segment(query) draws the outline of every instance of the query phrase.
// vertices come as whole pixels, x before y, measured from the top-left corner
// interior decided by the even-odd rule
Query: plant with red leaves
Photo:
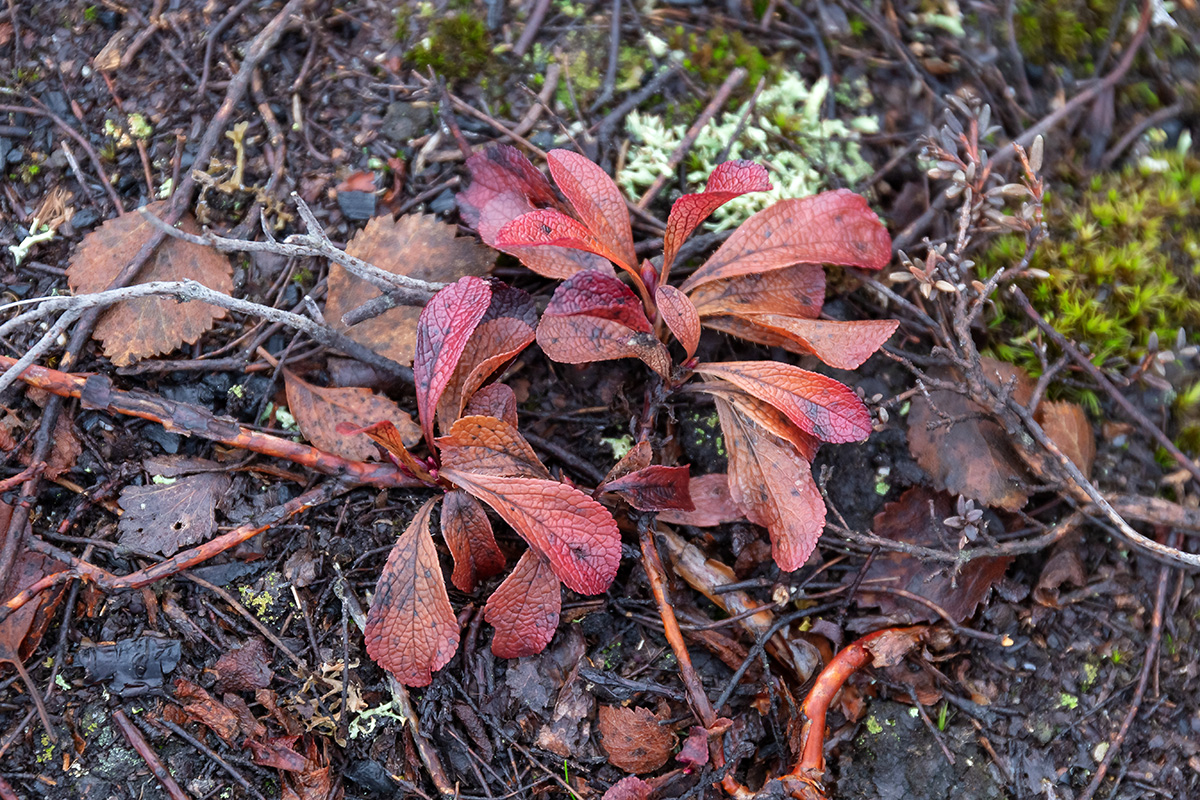
[[[811,464],[820,444],[862,441],[871,433],[871,414],[851,389],[832,378],[778,361],[700,362],[696,357],[702,326],[816,358],[837,369],[856,369],[894,333],[897,321],[832,321],[819,319],[826,287],[821,263],[879,269],[890,261],[890,236],[862,197],[844,189],[777,203],[746,220],[709,259],[677,287],[667,283],[683,242],[717,207],[745,193],[770,189],[766,168],[747,161],[724,162],[713,171],[704,190],[676,199],[667,220],[661,266],[637,260],[626,202],[602,168],[578,154],[556,149],[548,154],[549,170],[567,203],[561,202],[545,177],[514,148],[495,145],[468,160],[473,183],[457,197],[461,213],[487,243],[516,257],[536,273],[565,281],[556,290],[537,327],[536,340],[551,360],[574,364],[622,358],[639,358],[660,377],[668,391],[699,391],[714,397],[729,453],[728,488],[733,501],[749,520],[768,529],[776,563],[787,572],[806,563],[824,527],[826,507],[811,475]],[[631,504],[642,510],[660,510],[691,501],[681,490]],[[658,485],[684,486],[681,474],[659,475]],[[683,357],[676,363],[669,347],[671,337],[681,346]],[[641,470],[650,466],[649,446],[638,455]]]
[[[467,276],[436,293],[421,313],[413,369],[419,420],[431,456],[421,458],[409,451],[393,423],[384,421],[363,429],[338,428],[344,434],[365,433],[385,448],[398,468],[443,494],[439,529],[455,561],[451,581],[461,591],[472,592],[479,581],[502,572],[505,562],[484,507],[488,506],[530,545],[511,573],[487,600],[484,619],[496,628],[491,648],[500,657],[521,657],[542,651],[557,627],[561,605],[560,582],[582,595],[604,593],[616,574],[621,550],[620,534],[610,511],[575,487],[555,480],[517,429],[515,396],[509,386],[483,383],[533,341],[538,315],[529,295],[496,281]],[[456,652],[460,630],[448,596],[431,533],[431,519],[438,496],[426,501],[393,547],[377,585],[364,630],[368,655],[406,685],[425,686]]]

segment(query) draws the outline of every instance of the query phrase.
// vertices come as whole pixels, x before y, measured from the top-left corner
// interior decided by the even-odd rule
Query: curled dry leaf
[[[879,553],[871,564],[856,600],[861,605],[877,606],[887,615],[906,614],[911,622],[936,622],[941,618],[926,605],[871,589],[875,585],[905,590],[941,606],[958,623],[972,615],[993,584],[1002,579],[1012,557],[975,558],[956,572],[945,564],[927,561],[907,554],[889,551]],[[954,502],[947,494],[920,487],[907,490],[897,501],[887,504],[874,518],[874,532],[879,536],[912,545],[939,549],[956,548],[961,532],[947,528],[944,521],[955,514]]]
[[[0,621],[0,662],[15,664],[29,658],[36,649],[51,622],[66,589],[65,583],[42,593]],[[49,575],[64,571],[67,566],[56,560],[31,550],[25,550],[18,555],[11,572],[1,584],[7,598],[15,595]],[[0,502],[0,530],[7,530],[12,512],[12,506]]]
[[[230,478],[226,473],[206,472],[173,479],[163,484],[154,483],[144,486],[128,486],[122,491],[118,501],[123,513],[118,522],[119,541],[124,546],[143,553],[160,553],[169,557],[182,548],[209,538],[216,528],[215,509],[230,487]]]
[[[863,403],[850,388],[831,378],[779,362],[715,362],[696,365],[696,371],[724,379],[746,392],[776,407],[803,431],[827,442],[839,443],[865,440],[871,431],[870,415]]]
[[[725,473],[715,473],[697,476],[692,476],[689,481],[689,496],[694,506],[694,511],[664,510],[658,513],[657,517],[659,521],[670,524],[703,527],[710,527],[742,519],[744,514],[740,507],[734,502],[730,492],[728,477]]]
[[[638,442],[612,467],[602,483],[601,488],[609,483],[651,465],[653,453],[650,442],[644,439]]]
[[[891,241],[886,229],[863,197],[847,190],[840,189],[804,198],[783,200],[755,214],[739,227],[730,237],[680,288],[686,292],[705,283],[735,276],[769,271],[799,264],[836,264],[879,270],[891,260]]]
[[[693,726],[689,731],[688,735],[676,758],[687,770],[697,767],[703,767],[709,761],[708,733],[703,726]]]
[[[602,744],[611,764],[630,773],[647,773],[658,769],[666,763],[675,744],[675,737],[670,729],[660,724],[659,717],[646,708],[635,708],[619,706],[600,706],[598,710]]]
[[[372,218],[347,246],[347,253],[390,273],[430,282],[451,283],[463,276],[483,276],[489,271],[495,259],[494,252],[470,237],[456,237],[456,226],[442,222],[432,215],[407,215],[394,222],[388,214]],[[353,275],[339,265],[330,264],[324,316],[335,329],[376,352],[402,364],[412,363],[421,307],[415,306],[399,306],[348,328],[341,321],[345,314],[383,293],[378,287]]]
[[[599,594],[605,592],[616,574],[621,553],[620,534],[615,521],[605,508],[575,488],[558,482],[535,478],[483,475],[443,466],[442,475],[489,506],[537,551],[548,558],[557,577],[571,589],[582,594]]]
[[[182,345],[195,343],[218,320],[225,316],[226,310],[201,302],[180,303],[169,297],[146,297],[126,301],[111,307],[100,316],[93,335],[102,343],[104,353],[118,366],[126,366],[144,358],[171,352]],[[108,221],[85,237],[77,249],[67,270],[68,285],[74,295],[87,294],[105,290],[157,230],[141,213],[131,213]],[[194,280],[216,291],[230,294],[233,288],[231,264],[227,258],[212,248],[168,237],[138,274],[138,282]],[[161,217],[170,201],[159,201],[145,206],[144,212]],[[179,227],[190,234],[201,233],[190,215],[184,215]]]
[[[345,388],[320,387],[307,382],[285,368],[284,379],[288,406],[305,438],[318,448],[350,460],[363,461],[377,457],[377,450],[365,435],[347,436],[339,431],[338,426],[343,423],[358,425],[364,420],[389,421],[395,425],[401,439],[408,448],[414,445],[421,439],[421,431],[410,415],[389,399],[366,388],[353,387]]]
[[[760,428],[726,400],[718,397],[716,403],[729,455],[729,487],[731,496],[750,521],[766,528],[770,536],[774,560],[781,570],[791,572],[804,565],[813,551],[824,527],[826,507],[811,475],[811,465],[794,448]]]
[[[699,342],[701,323],[699,315],[695,307],[685,294],[670,285],[662,285],[656,289],[655,300],[659,313],[670,331],[685,349],[685,359],[691,359],[695,353]]]
[[[465,492],[453,490],[446,493],[443,501],[440,527],[442,535],[454,559],[454,570],[451,577],[452,583],[461,591],[469,593],[474,591],[479,580],[483,580],[499,573],[505,567],[505,559],[496,542],[490,521],[480,503]]]
[[[664,239],[663,270],[668,273],[680,247],[692,232],[714,211],[727,202],[749,192],[768,191],[772,188],[766,168],[756,163],[743,160],[725,162],[717,166],[710,175],[704,191],[699,193],[686,194],[675,201],[669,214]]]
[[[504,580],[487,601],[484,619],[496,629],[492,643],[493,654],[503,658],[516,658],[533,655],[542,651],[552,638],[558,625],[561,609],[561,591],[558,578],[547,559],[531,548],[525,551],[510,575]]]
[[[373,660],[408,686],[426,686],[432,681],[432,673],[448,663],[458,647],[459,631],[456,617],[450,604],[436,550],[430,532],[431,512],[438,498],[431,498],[422,507],[394,546],[379,578],[367,618],[364,634],[368,653]]]
[[[913,399],[908,418],[908,441],[910,451],[919,464],[932,478],[934,488],[975,500],[985,505],[1016,511],[1028,500],[1027,473],[1004,430],[989,417],[986,410],[956,391],[932,390],[927,395],[919,394]],[[1018,402],[1027,403],[1032,395],[1032,384],[1025,373],[1013,365],[984,358],[982,364],[987,373],[1002,384],[1014,381],[1013,396]],[[930,375],[943,380],[958,381],[957,375],[949,370],[935,370]]]

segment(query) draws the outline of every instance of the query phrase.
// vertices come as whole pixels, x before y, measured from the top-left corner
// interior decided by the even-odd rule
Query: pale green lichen
[[[734,227],[753,213],[782,199],[802,197],[830,188],[823,174],[831,174],[848,184],[856,184],[872,174],[872,166],[862,157],[859,135],[878,131],[878,121],[872,116],[856,115],[847,120],[822,118],[821,110],[831,86],[823,77],[811,85],[795,72],[783,71],[774,85],[764,90],[747,116],[747,106],[725,113],[704,127],[689,151],[686,162],[688,189],[698,192],[724,152],[727,159],[747,159],[762,163],[771,171],[772,191],[754,193],[735,199],[714,212],[709,224],[714,231]],[[661,175],[670,173],[668,158],[685,137],[688,124],[667,125],[662,118],[635,112],[628,115],[626,128],[634,143],[616,180],[627,194],[639,195]],[[870,103],[870,94],[859,90],[855,99]],[[743,115],[747,118],[738,137],[734,139]],[[843,91],[838,94],[844,97],[853,94]]]

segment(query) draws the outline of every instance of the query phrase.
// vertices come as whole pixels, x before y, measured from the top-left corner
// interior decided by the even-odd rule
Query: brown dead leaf
[[[47,465],[44,474],[46,478],[53,480],[74,467],[79,456],[82,452],[82,447],[74,432],[71,415],[67,410],[63,409],[56,420],[53,445],[47,461]],[[21,459],[26,465],[30,457],[26,456]]]
[[[1037,410],[1037,420],[1051,440],[1070,458],[1085,476],[1090,476],[1096,452],[1094,432],[1085,412],[1082,407],[1075,403],[1046,401],[1040,404]]]
[[[28,658],[37,647],[53,618],[54,612],[63,596],[65,585],[61,585],[50,591],[42,593],[0,622],[0,662],[13,663]],[[46,576],[67,569],[64,564],[34,551],[26,549],[18,556],[11,573],[0,585],[4,590],[6,598],[11,597]],[[8,529],[12,513],[12,506],[0,502],[0,532]]]
[[[658,717],[648,709],[613,706],[600,706],[599,711],[599,727],[603,747],[613,765],[628,772],[639,774],[653,771],[663,766],[669,758],[676,738],[669,728],[661,725]]]
[[[931,475],[935,488],[972,499],[986,505],[1013,511],[1020,509],[1028,499],[1027,472],[1003,429],[988,417],[984,409],[957,392],[946,390],[936,390],[914,398],[908,418],[909,449],[921,467]],[[983,366],[993,380],[1001,382],[1016,381],[1013,397],[1024,404],[1030,399],[1033,387],[1026,374],[1015,366],[984,358]],[[954,381],[959,379],[948,370],[933,370],[933,377]]]
[[[487,274],[495,259],[495,253],[472,238],[455,238],[456,226],[439,221],[434,215],[407,215],[395,221],[386,215],[371,219],[347,246],[347,253],[389,272],[426,281],[449,283],[467,275],[481,276]],[[324,312],[331,325],[365,346],[402,364],[413,361],[418,318],[422,309],[416,306],[397,307],[347,329],[340,320],[344,314],[383,292],[373,285],[354,276],[338,265],[331,265],[328,281],[328,295]]]
[[[1075,531],[1061,539],[1056,545],[1043,567],[1036,586],[1033,591],[1033,597],[1038,604],[1051,608],[1060,608],[1060,590],[1066,583],[1080,588],[1088,583],[1081,553],[1082,543],[1081,532]]]
[[[270,667],[270,657],[266,646],[262,640],[255,638],[231,649],[220,657],[214,667],[217,677],[218,686],[225,692],[249,691],[266,688],[275,676]]]
[[[118,523],[119,540],[122,545],[146,553],[160,552],[168,557],[182,548],[208,538],[215,529],[215,507],[218,501],[229,489],[230,481],[228,474],[208,472],[174,479],[169,483],[125,487],[117,501],[124,512]]]
[[[923,561],[914,556],[896,552],[881,552],[872,563],[863,581],[857,602],[861,605],[877,606],[887,615],[904,613],[913,621],[937,621],[941,618],[928,606],[872,589],[875,585],[904,590],[929,600],[944,609],[957,623],[972,615],[993,584],[1002,578],[1012,558],[980,558],[969,561],[955,577],[949,564]],[[915,487],[905,492],[898,501],[887,504],[874,520],[875,533],[880,536],[910,544],[941,549],[956,547],[961,532],[947,528],[943,521],[955,514],[954,503],[946,494],[933,492],[923,487]]]
[[[284,370],[285,386],[289,410],[294,415],[302,433],[312,444],[320,449],[353,461],[364,461],[378,457],[378,450],[366,435],[338,433],[337,427],[341,423],[348,423],[357,429],[383,421],[391,421],[400,432],[401,439],[406,447],[412,447],[421,439],[421,431],[410,415],[389,399],[366,388],[325,388],[308,383],[288,370]]]
[[[241,732],[241,727],[237,715],[201,687],[183,678],[177,678],[174,683],[175,697],[182,703],[184,712],[193,720],[209,728],[228,744],[233,744]]]
[[[126,301],[110,308],[101,315],[93,336],[102,342],[104,352],[117,366],[125,366],[147,357],[168,353],[184,344],[192,344],[226,314],[225,310],[200,302],[180,303],[170,297],[148,297]],[[155,228],[137,211],[108,221],[84,238],[77,249],[67,270],[69,287],[75,295],[104,291],[155,232]],[[232,290],[232,268],[228,258],[211,248],[167,237],[139,274],[138,283],[192,279],[214,290],[229,294]],[[186,214],[179,227],[189,233],[200,233],[193,219]],[[146,212],[161,215],[170,201],[161,201],[145,206]]]

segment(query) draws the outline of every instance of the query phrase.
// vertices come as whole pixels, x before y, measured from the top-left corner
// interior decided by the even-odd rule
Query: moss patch
[[[416,69],[424,71],[429,69],[449,79],[457,80],[481,73],[491,60],[491,41],[484,22],[466,11],[434,19],[430,22],[426,36],[406,53],[406,58]],[[405,19],[405,34],[412,19]]]

